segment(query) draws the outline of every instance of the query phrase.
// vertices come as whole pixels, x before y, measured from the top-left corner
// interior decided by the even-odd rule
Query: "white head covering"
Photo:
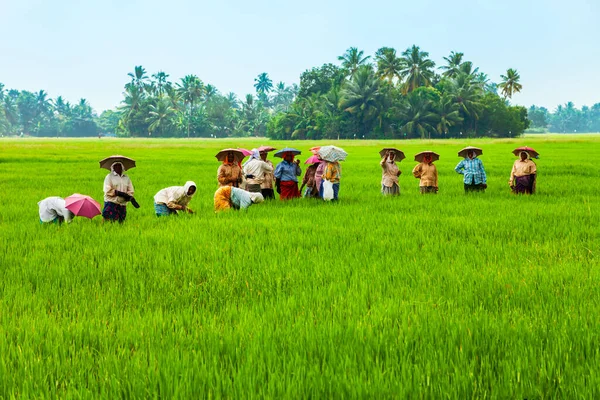
[[[260,153],[258,149],[255,148],[251,150],[252,154],[251,153],[250,158],[242,165],[244,166],[254,159],[261,160],[260,155]]]
[[[261,193],[255,192],[249,192],[249,195],[251,199],[254,204],[260,203],[264,201],[264,198]]]
[[[118,162],[114,162],[111,166],[111,172],[115,172],[116,173],[114,170],[115,165],[121,165],[122,173],[121,177],[125,175],[125,169],[122,163],[117,161]]]
[[[193,197],[196,192],[195,191],[192,195],[188,195],[188,192],[191,186],[195,187],[197,190],[197,188],[196,184],[192,181],[187,181],[184,186],[184,195],[189,197]]]
[[[529,153],[525,151],[521,151],[519,155],[519,157],[523,154],[527,155],[526,156],[525,160],[526,158],[526,160],[530,159]]]

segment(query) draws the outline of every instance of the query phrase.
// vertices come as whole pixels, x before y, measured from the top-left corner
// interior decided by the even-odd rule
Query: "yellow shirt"
[[[536,164],[532,161],[528,159],[524,161],[520,159],[514,162],[513,167],[511,171],[509,183],[512,185],[516,177],[519,177],[527,175],[536,174],[537,169]]]
[[[415,178],[420,178],[420,186],[423,187],[433,186],[434,187],[438,187],[438,177],[437,170],[434,164],[419,163],[412,171]]]
[[[341,171],[341,167],[339,163],[340,162],[328,162],[322,177],[325,180],[327,180],[334,184],[339,183],[340,183]]]

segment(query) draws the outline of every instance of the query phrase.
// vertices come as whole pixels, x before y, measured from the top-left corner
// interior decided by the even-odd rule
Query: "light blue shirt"
[[[246,209],[252,205],[252,200],[248,192],[244,190],[238,188],[232,187],[231,190],[230,199],[234,206],[240,209]]]
[[[295,163],[284,160],[278,164],[275,170],[274,177],[283,181],[291,181],[298,182],[297,176],[301,176],[301,168]]]
[[[486,174],[481,160],[476,157],[472,159],[466,158],[459,162],[455,169],[456,172],[464,176],[464,184],[473,185],[486,184]]]

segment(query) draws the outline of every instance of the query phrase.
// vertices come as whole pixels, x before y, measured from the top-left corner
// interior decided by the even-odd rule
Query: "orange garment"
[[[231,208],[231,203],[230,199],[231,195],[231,186],[223,186],[218,189],[215,193],[214,198],[214,206],[215,212],[227,210]]]

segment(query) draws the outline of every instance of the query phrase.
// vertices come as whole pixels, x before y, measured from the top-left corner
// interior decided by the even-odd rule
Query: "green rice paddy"
[[[256,140],[0,140],[0,398],[457,398],[599,398],[600,394],[600,135],[579,135],[500,140],[424,141],[348,141],[338,143],[351,154],[344,164],[338,204],[303,199],[286,203],[275,201],[252,206],[247,211],[216,214],[212,211],[218,164],[213,154],[228,146],[252,148],[267,143]],[[138,167],[129,171],[141,209],[129,207],[126,224],[103,224],[101,219],[76,219],[69,226],[40,225],[36,202],[46,197],[84,193],[102,201],[102,184],[107,171],[98,168],[98,160],[115,153],[136,158]],[[507,184],[514,159],[511,149],[526,144],[539,151],[537,195],[513,196]],[[153,195],[164,187],[183,184],[194,179],[199,189],[190,206],[197,214],[159,219],[154,216]],[[485,194],[464,195],[462,177],[452,170],[460,160],[455,153],[467,144],[482,147],[489,188]],[[380,195],[379,149],[395,145],[408,155],[399,165],[401,196],[387,199]],[[439,195],[419,195],[418,180],[412,177],[412,154],[429,149],[439,152]],[[277,147],[289,145],[303,150],[302,162],[316,142],[268,143]]]

